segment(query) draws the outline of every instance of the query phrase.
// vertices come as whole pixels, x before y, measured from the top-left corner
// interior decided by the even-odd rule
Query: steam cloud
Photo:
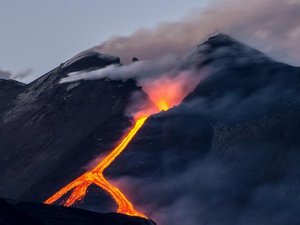
[[[128,37],[116,36],[95,47],[98,51],[108,54],[120,56],[123,62],[128,62],[134,56],[143,59],[154,59],[167,54],[171,54],[180,55],[185,53],[200,41],[206,39],[207,35],[217,31],[226,33],[269,54],[277,59],[294,64],[299,64],[300,58],[300,47],[298,43],[300,36],[300,12],[300,1],[296,0],[289,0],[285,1],[279,0],[255,0],[246,2],[241,0],[223,0],[221,1],[215,1],[206,8],[202,10],[195,11],[182,21],[170,23],[164,23],[153,29],[141,28]]]
[[[171,106],[178,105],[185,95],[193,90],[200,80],[204,78],[206,74],[205,71],[201,73],[191,66],[184,66],[184,61],[178,57],[169,55],[156,59],[157,60],[141,61],[135,62],[124,66],[116,65],[111,65],[101,69],[87,72],[79,72],[71,73],[60,81],[60,83],[66,83],[81,80],[89,80],[106,78],[120,80],[135,79],[138,83],[148,95],[152,101],[156,102],[160,100],[166,101]],[[144,99],[142,96],[133,95],[131,100],[132,104],[128,105],[127,113],[136,117],[147,114],[148,115],[157,112],[157,107]]]
[[[150,78],[158,76],[173,71],[175,74],[178,69],[177,65],[181,63],[182,60],[180,58],[172,56],[167,56],[151,61],[139,61],[128,65],[122,66],[116,65],[112,65],[105,68],[89,72],[77,72],[69,74],[69,76],[61,80],[61,83],[72,82],[79,80],[88,80],[105,78],[107,77],[111,79],[118,79],[141,78]]]

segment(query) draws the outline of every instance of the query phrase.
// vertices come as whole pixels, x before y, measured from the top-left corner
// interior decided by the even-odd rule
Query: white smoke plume
[[[72,82],[79,80],[89,80],[105,78],[107,77],[111,79],[124,79],[146,77],[153,77],[158,76],[171,71],[176,71],[178,65],[180,64],[181,60],[180,58],[172,56],[166,56],[156,60],[150,61],[140,61],[130,64],[122,66],[116,65],[112,65],[101,69],[88,72],[77,72],[69,74],[69,76],[61,80],[61,83]]]

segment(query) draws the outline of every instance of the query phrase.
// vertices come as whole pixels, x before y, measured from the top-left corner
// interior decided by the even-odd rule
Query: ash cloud
[[[300,2],[296,0],[289,0],[285,1],[279,0],[267,0],[263,1],[257,0],[247,2],[239,0],[212,1],[209,6],[201,10],[195,10],[188,16],[181,21],[175,22],[163,23],[153,29],[142,28],[138,30],[130,36],[126,37],[120,36],[113,37],[94,48],[106,54],[117,55],[121,58],[123,62],[129,62],[132,56],[144,59],[154,59],[167,54],[181,55],[185,53],[200,41],[206,39],[208,34],[216,32],[222,32],[230,34],[238,39],[247,43],[266,52],[277,59],[294,64],[299,64],[300,58],[300,48],[298,42],[300,35],[300,26],[298,22],[300,19]]]

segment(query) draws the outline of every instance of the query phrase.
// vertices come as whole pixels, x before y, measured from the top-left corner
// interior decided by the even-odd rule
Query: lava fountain
[[[63,204],[68,207],[73,205],[76,202],[81,200],[85,197],[88,188],[91,184],[95,184],[107,192],[114,200],[118,206],[117,212],[133,216],[137,216],[147,218],[144,214],[136,210],[130,201],[120,189],[114,186],[107,181],[103,174],[104,170],[124,151],[127,146],[143,125],[149,116],[160,111],[165,111],[174,106],[180,103],[184,96],[189,92],[191,88],[186,88],[185,79],[181,79],[164,76],[150,83],[150,82],[143,84],[143,89],[148,95],[155,106],[154,109],[152,105],[142,111],[137,112],[135,118],[135,122],[133,126],[122,138],[117,146],[95,167],[72,181],[53,195],[43,202],[46,204],[52,204],[71,191],[71,194]]]

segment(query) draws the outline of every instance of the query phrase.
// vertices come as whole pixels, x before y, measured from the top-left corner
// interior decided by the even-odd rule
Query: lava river
[[[134,125],[124,137],[120,140],[118,145],[96,166],[68,184],[45,201],[44,203],[49,204],[55,203],[57,201],[65,195],[71,192],[70,196],[64,202],[64,206],[72,206],[76,201],[80,201],[85,197],[88,188],[91,184],[95,184],[107,192],[114,200],[118,206],[117,212],[133,216],[137,216],[147,218],[144,214],[136,210],[130,201],[121,190],[108,182],[103,174],[104,170],[124,151],[126,147],[144,124],[148,117],[154,113],[167,110],[172,106],[177,105],[183,98],[188,90],[183,91],[183,79],[179,80],[176,80],[163,77],[162,79],[152,82],[150,86],[144,85],[144,89],[154,104],[154,108],[148,109],[137,113],[135,117],[135,121]]]
[[[127,215],[138,216],[146,218],[144,214],[134,209],[133,205],[127,198],[119,189],[108,182],[103,175],[103,171],[112,163],[117,156],[121,154],[131,140],[142,126],[148,117],[145,116],[138,119],[135,124],[128,133],[124,136],[119,144],[93,169],[85,173],[61,189],[56,193],[45,201],[44,203],[51,204],[55,202],[67,193],[72,190],[73,190],[71,194],[64,204],[65,206],[69,206],[73,205],[77,201],[82,199],[86,196],[87,189],[91,184],[95,184],[107,192],[116,202],[118,206],[117,212],[127,214]]]

